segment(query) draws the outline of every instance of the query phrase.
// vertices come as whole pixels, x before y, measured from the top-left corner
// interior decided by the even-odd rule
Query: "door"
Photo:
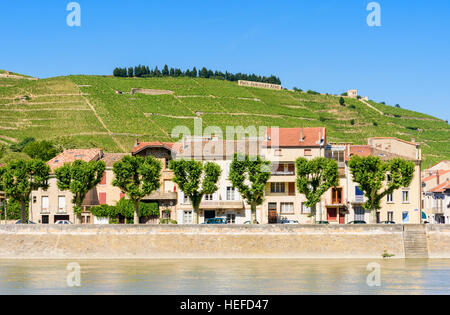
[[[345,224],[345,215],[346,215],[344,210],[342,208],[339,213],[339,224]]]
[[[42,224],[49,224],[49,216],[47,215],[43,215],[42,218]]]
[[[327,211],[327,218],[329,222],[336,222],[337,220],[337,209],[335,208],[329,208]]]
[[[278,218],[277,209],[277,204],[275,203],[269,203],[268,214],[268,218],[269,224],[276,224],[277,222],[277,216]]]
[[[289,196],[295,196],[295,183],[289,183]]]

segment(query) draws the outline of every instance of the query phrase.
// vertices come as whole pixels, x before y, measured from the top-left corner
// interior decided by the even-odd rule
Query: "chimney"
[[[139,139],[137,138],[135,142],[135,147],[139,146],[140,142],[139,144]]]
[[[413,137],[411,140],[412,143],[415,143],[416,141],[415,137],[414,139]]]
[[[300,142],[304,142],[304,137],[303,128],[301,128],[300,131]]]

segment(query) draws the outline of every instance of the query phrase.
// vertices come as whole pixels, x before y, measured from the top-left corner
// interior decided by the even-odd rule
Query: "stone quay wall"
[[[304,225],[228,225],[221,226],[201,225],[192,226],[178,225],[62,225],[1,225],[0,230],[0,259],[167,259],[212,258],[216,259],[227,258],[250,259],[256,258],[317,259],[347,258],[352,259],[380,259],[385,251],[397,258],[404,258],[403,225],[386,226],[378,225],[355,226],[343,225],[318,226]],[[441,258],[450,258],[450,227],[443,229],[436,227],[429,227],[430,256]]]

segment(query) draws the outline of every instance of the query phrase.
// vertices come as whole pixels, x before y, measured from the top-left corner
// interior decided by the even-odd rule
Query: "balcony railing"
[[[272,175],[275,176],[291,176],[295,175],[295,171],[272,171]]]
[[[444,212],[444,208],[442,207],[432,207],[432,210],[433,214],[443,214]]]
[[[353,200],[353,203],[364,203],[364,199],[365,199],[363,195],[356,195]]]
[[[153,193],[145,198],[145,199],[150,200],[177,200],[177,193],[175,192],[163,192],[157,191]]]

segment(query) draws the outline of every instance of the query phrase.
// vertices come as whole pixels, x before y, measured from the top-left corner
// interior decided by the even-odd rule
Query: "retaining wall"
[[[384,251],[395,255],[395,258],[404,258],[403,229],[401,225],[384,226],[380,225],[352,226],[347,225],[313,226],[276,225],[244,226],[230,225],[218,226],[202,225],[198,226],[174,225],[147,225],[137,226],[115,225],[75,225],[71,226],[43,225],[2,225],[0,229],[0,259],[162,259],[185,258],[354,258],[380,258]],[[450,259],[450,228],[444,233],[439,230],[430,230],[431,240],[439,240],[431,251],[440,257],[447,255]],[[445,249],[440,256],[441,248]]]

